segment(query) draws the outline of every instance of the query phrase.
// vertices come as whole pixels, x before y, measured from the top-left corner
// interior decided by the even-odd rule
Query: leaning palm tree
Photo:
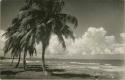
[[[19,23],[18,18],[14,18],[16,19],[13,19],[12,24],[7,30],[4,35],[5,35],[7,39],[5,43],[4,50],[4,52],[5,54],[10,51],[12,58],[15,59],[13,58],[18,56],[19,57],[17,65],[14,67],[17,67],[19,65],[21,56],[21,49],[19,45],[21,45],[17,43],[19,43],[19,38],[20,40],[19,36],[17,39],[17,33],[18,35],[17,31],[17,27],[18,29]],[[16,43],[15,44],[15,42],[16,42]],[[17,55],[17,53],[18,53],[18,54]]]
[[[8,28],[11,29],[12,33],[12,35],[16,33],[17,32],[26,34],[24,37],[23,35],[19,41],[20,44],[18,45],[21,47],[19,47],[21,51],[25,51],[24,54],[26,55],[27,50],[35,49],[35,44],[38,43],[36,44],[42,43],[42,67],[44,72],[46,72],[45,57],[45,53],[46,49],[49,45],[49,41],[51,37],[51,34],[55,34],[57,35],[59,40],[62,44],[63,47],[66,48],[65,41],[64,42],[64,37],[68,38],[69,37],[73,39],[74,39],[74,37],[73,33],[68,24],[69,23],[74,24],[75,28],[77,26],[78,22],[76,18],[77,17],[71,16],[73,15],[63,13],[62,10],[64,6],[64,1],[62,0],[26,0],[25,6],[19,10],[18,19],[19,20],[15,20],[14,24],[17,23],[14,28],[14,31],[12,27]],[[25,61],[25,57],[24,55],[24,59]],[[8,36],[9,38],[11,37],[9,36]],[[17,37],[16,37],[17,39],[19,38]],[[7,32],[9,32],[8,30]],[[10,32],[9,34],[11,34]]]
[[[36,53],[35,44],[33,42],[35,41],[31,41],[30,37],[34,36],[33,35],[29,35],[29,32],[28,31],[24,31],[24,30],[19,32],[17,29],[16,33],[15,31],[13,35],[10,35],[11,32],[7,31],[4,35],[6,35],[7,39],[6,44],[5,42],[4,52],[5,54],[10,51],[12,58],[12,62],[13,64],[13,59],[18,56],[18,62],[16,66],[14,67],[18,67],[20,62],[22,51],[24,53],[23,60],[24,66],[24,70],[26,66],[26,56],[28,52],[30,56],[33,56],[33,53]],[[7,37],[8,36],[10,37]]]
[[[25,69],[26,61],[26,56],[28,52],[30,56],[33,56],[34,51],[36,54],[35,43],[34,45],[35,41],[33,37],[35,36],[30,34],[31,32],[31,30],[24,30],[22,27],[21,29],[19,24],[21,23],[17,20],[20,20],[17,18],[13,19],[12,24],[7,30],[4,35],[5,35],[7,39],[5,43],[4,50],[4,52],[5,54],[9,52],[10,51],[12,58],[12,62],[13,64],[13,59],[16,57],[18,57],[18,62],[15,67],[18,67],[20,62],[22,51],[24,54],[23,58],[24,62],[23,60],[24,65],[24,69]]]
[[[62,0],[35,0],[37,1],[33,0],[27,0],[27,3],[31,4],[36,11],[37,11],[36,16],[36,17],[38,16],[37,20],[36,18],[35,20],[37,24],[35,25],[37,26],[36,33],[36,40],[39,44],[40,41],[42,44],[42,61],[43,71],[46,71],[45,60],[45,51],[49,44],[49,41],[52,33],[56,34],[57,35],[59,40],[62,44],[63,47],[66,48],[65,42],[63,36],[67,38],[68,37],[70,37],[74,39],[73,33],[70,29],[70,28],[67,23],[69,22],[75,24],[73,25],[77,26],[77,20],[74,16],[67,14],[62,13],[62,10],[64,5],[64,1]]]

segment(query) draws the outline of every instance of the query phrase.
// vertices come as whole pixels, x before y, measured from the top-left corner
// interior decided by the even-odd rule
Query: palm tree
[[[38,1],[32,0],[27,0],[27,4],[28,3],[34,7],[34,8],[37,12],[36,16],[40,17],[39,18],[39,20],[37,17],[37,20],[35,18],[35,21],[37,21],[36,23],[39,23],[37,24],[36,35],[36,39],[38,43],[41,42],[42,44],[42,61],[43,71],[46,71],[45,64],[45,51],[49,44],[49,41],[52,33],[56,34],[57,35],[59,40],[62,44],[63,47],[66,48],[65,42],[63,38],[64,35],[66,38],[69,37],[74,38],[73,33],[70,29],[71,28],[67,25],[67,21],[68,22],[75,24],[76,27],[77,25],[77,19],[75,17],[68,14],[66,14],[62,13],[62,9],[64,5],[64,1],[62,0],[36,0]]]
[[[12,28],[11,26],[7,32],[9,36],[8,37],[7,35],[8,39],[15,34],[18,33],[16,37],[17,40],[19,40],[18,46],[20,46],[19,48],[20,52],[23,51],[24,51],[24,64],[25,62],[25,58],[28,50],[30,54],[32,53],[33,55],[35,48],[35,44],[38,43],[36,44],[42,43],[42,63],[43,71],[46,72],[45,59],[45,53],[46,49],[49,45],[49,41],[51,37],[51,34],[55,34],[57,35],[59,40],[62,44],[63,47],[66,48],[65,41],[64,42],[64,37],[68,38],[69,37],[73,39],[74,39],[74,37],[73,33],[68,24],[69,23],[73,24],[76,27],[78,25],[78,21],[77,21],[76,17],[72,16],[73,15],[63,13],[62,10],[64,6],[64,1],[62,0],[26,0],[26,3],[24,7],[19,10],[19,13],[17,19],[11,22],[15,24]],[[21,38],[19,38],[19,35],[21,35]],[[13,41],[9,43],[9,44],[13,42]],[[8,31],[10,30],[11,32]],[[31,50],[34,49],[33,51]],[[24,35],[25,34],[27,35]],[[13,48],[13,45],[12,46]],[[7,50],[8,52],[8,49]]]
[[[9,52],[10,51],[12,58],[12,62],[13,64],[13,59],[18,56],[18,62],[15,67],[17,68],[19,65],[21,57],[21,53],[24,52],[24,57],[23,55],[24,59],[23,58],[24,62],[23,60],[24,65],[24,68],[25,70],[26,60],[27,51],[31,57],[32,56],[33,56],[34,51],[36,54],[35,44],[32,42],[35,42],[31,40],[35,39],[33,37],[34,35],[28,34],[32,32],[31,31],[22,29],[19,24],[21,24],[17,21],[20,19],[16,18],[14,20],[13,18],[12,24],[7,30],[4,35],[6,36],[7,40],[6,40],[4,48],[4,52],[5,54]],[[29,38],[32,37],[32,39]]]
[[[19,45],[21,45],[17,43],[19,43],[19,39],[18,41],[17,39],[14,35],[10,37],[9,37],[6,42],[5,44],[4,51],[5,54],[10,51],[11,53],[12,58],[15,59],[13,58],[18,56],[19,57],[17,65],[14,67],[18,67],[19,63],[20,63],[21,53],[21,49]],[[13,63],[13,60],[12,61]]]
[[[5,44],[4,51],[5,54],[10,51],[11,53],[11,55],[13,59],[12,60],[12,64],[13,62],[14,57],[18,56],[19,60],[18,58],[18,62],[16,66],[14,67],[18,67],[18,66],[20,62],[21,57],[21,53],[24,52],[24,57],[23,55],[24,60],[23,58],[24,62],[23,60],[24,65],[24,69],[25,69],[26,63],[26,56],[28,52],[30,56],[33,56],[33,53],[36,53],[35,44],[34,43],[36,42],[32,41],[34,39],[33,36],[35,35],[29,35],[29,32],[27,32],[23,30],[22,32],[18,32],[18,31],[13,34],[14,35],[8,35],[12,32],[7,31],[4,35],[6,35],[6,37],[9,36],[9,37],[6,42]],[[32,36],[32,40],[31,39]]]

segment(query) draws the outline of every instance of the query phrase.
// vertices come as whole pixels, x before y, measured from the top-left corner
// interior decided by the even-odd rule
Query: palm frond
[[[74,24],[75,29],[78,25],[78,21],[77,18],[73,16],[68,14],[64,14],[60,13],[61,14],[57,14],[56,17],[62,21],[66,23],[69,23]]]
[[[61,31],[63,35],[67,38],[69,37],[74,40],[75,38],[72,30],[70,30],[70,27],[66,25],[65,25],[63,29]]]
[[[60,32],[56,32],[57,38],[58,36],[59,41],[62,45],[63,48],[66,49],[66,46],[65,41],[62,34]]]

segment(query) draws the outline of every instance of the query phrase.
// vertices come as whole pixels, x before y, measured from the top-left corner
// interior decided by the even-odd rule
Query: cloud
[[[3,36],[4,32],[3,30],[0,30],[0,47],[3,47],[5,41],[5,37]]]
[[[106,38],[105,34],[106,36],[106,31],[102,28],[97,28],[92,27],[88,28],[88,29],[82,37],[75,40],[75,43],[73,44],[74,48],[73,51],[74,49],[73,53],[74,51],[77,55],[79,53],[80,54],[84,54],[82,55],[89,54],[93,54],[91,55],[98,54],[103,54],[107,53],[107,54],[111,51],[106,47],[108,47],[106,42]],[[71,50],[69,50],[71,55],[72,53],[72,45],[71,48],[70,46]]]
[[[4,39],[3,35],[5,31],[1,30],[0,31],[0,37],[1,39],[0,40],[4,42],[5,41],[5,37]]]
[[[0,55],[3,55],[3,47],[5,42],[5,38],[2,36],[4,33],[4,31],[2,30],[0,30]]]
[[[61,53],[59,54],[63,53],[64,50],[61,45],[59,41],[58,42],[58,37],[56,35],[52,35],[51,39],[50,40],[50,44],[48,48],[49,53],[56,54]]]
[[[121,33],[120,36],[122,39],[123,43],[125,43],[125,33]]]
[[[125,54],[125,33],[121,33],[120,35],[122,42],[120,43],[116,43],[114,46],[114,53],[123,54]]]

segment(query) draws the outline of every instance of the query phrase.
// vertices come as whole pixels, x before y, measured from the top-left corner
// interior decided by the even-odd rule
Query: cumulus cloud
[[[121,33],[120,36],[122,40],[122,42],[118,44],[119,43],[115,44],[114,52],[116,53],[125,54],[125,33]]]
[[[4,33],[4,31],[2,30],[0,30],[0,55],[3,55],[3,48],[5,40],[6,39],[2,36]]]
[[[84,54],[103,54],[107,53],[107,54],[111,52],[110,49],[109,49],[107,44],[106,41],[108,38],[107,36],[106,38],[106,31],[102,28],[96,28],[92,27],[88,28],[88,29],[82,37],[75,40],[74,45],[73,43],[74,49],[73,50],[75,50],[77,51],[73,51],[77,54],[79,53],[80,54],[86,55]],[[72,54],[72,49],[72,45],[71,48],[70,46],[71,50],[69,50],[70,52],[68,53]]]
[[[121,37],[123,42],[125,43],[125,33],[121,33],[120,36]]]
[[[64,50],[63,49],[59,41],[57,36],[56,35],[52,35],[51,39],[50,40],[50,44],[48,48],[49,53],[56,54],[61,53],[59,54],[63,53]]]
[[[3,41],[4,43],[5,39],[3,35],[5,31],[1,30],[0,31],[0,39],[1,37],[0,41]]]

